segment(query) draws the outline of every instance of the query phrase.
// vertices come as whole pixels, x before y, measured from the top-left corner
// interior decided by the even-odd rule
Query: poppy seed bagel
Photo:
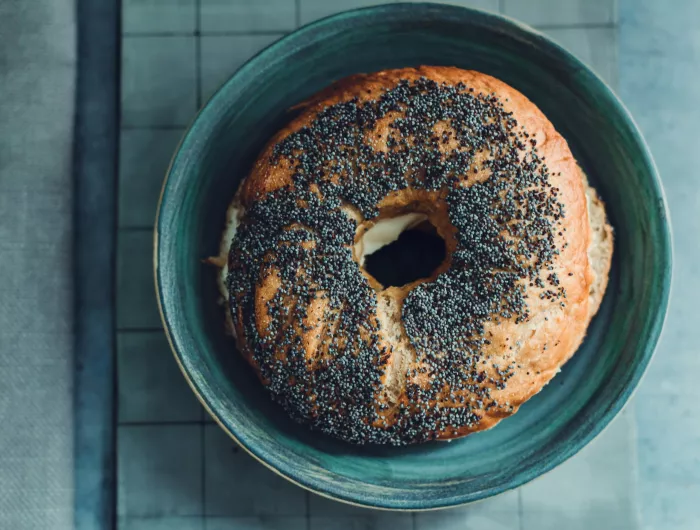
[[[567,144],[542,112],[520,92],[487,74],[447,67],[421,67],[385,71],[344,78],[297,107],[298,115],[271,139],[242,183],[230,208],[218,263],[223,269],[220,284],[227,306],[227,319],[239,349],[274,397],[295,420],[352,443],[407,444],[456,438],[492,427],[542,389],[577,350],[602,299],[607,284],[614,239],[602,203],[586,180]],[[364,267],[368,231],[393,218],[398,232],[418,222],[429,223],[444,242],[446,257],[430,276],[398,286],[384,286]]]

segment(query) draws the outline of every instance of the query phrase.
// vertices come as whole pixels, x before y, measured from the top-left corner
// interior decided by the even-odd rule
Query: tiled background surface
[[[622,415],[602,436],[571,461],[531,485],[471,507],[417,515],[376,512],[339,504],[303,491],[262,467],[236,446],[206,416],[179,373],[162,334],[152,287],[151,232],[161,181],[172,152],[194,112],[230,74],[252,54],[299,25],[343,9],[377,3],[360,0],[123,0],[122,105],[119,200],[117,343],[119,388],[118,469],[118,513],[120,530],[336,530],[385,529],[573,530],[597,527],[613,530],[635,529],[633,424],[629,412]],[[617,82],[617,18],[614,0],[469,0],[456,3],[503,12],[540,28],[584,60],[615,86]]]
[[[700,294],[700,277],[698,235],[700,231],[700,173],[697,169],[699,107],[698,100],[700,81],[700,2],[696,0],[661,2],[657,0],[620,0],[620,11],[623,21],[620,33],[620,94],[636,118],[654,154],[664,186],[670,211],[674,238],[674,276],[668,316],[656,356],[635,398],[638,429],[640,504],[645,530],[669,529],[678,530],[696,530],[700,528],[700,422],[697,405],[700,401],[698,335],[697,317]]]

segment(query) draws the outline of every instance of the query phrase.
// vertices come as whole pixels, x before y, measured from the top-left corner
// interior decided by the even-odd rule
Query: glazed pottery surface
[[[670,282],[671,256],[667,212],[655,167],[641,136],[623,106],[603,82],[575,58],[539,33],[502,17],[457,7],[433,4],[400,4],[351,11],[311,24],[278,41],[248,62],[218,91],[194,121],[178,149],[164,185],[156,228],[155,266],[158,295],[166,329],[176,357],[195,392],[222,427],[255,457],[292,481],[330,497],[367,506],[395,509],[430,509],[474,501],[514,488],[548,471],[576,453],[614,419],[641,378],[656,345],[666,309]],[[477,70],[497,77],[524,93],[542,109],[571,146],[572,151],[605,202],[615,233],[615,252],[608,292],[580,350],[547,387],[494,429],[449,443],[438,442],[410,447],[353,446],[295,425],[269,396],[224,332],[222,307],[218,303],[214,269],[201,259],[217,254],[226,208],[265,142],[291,118],[288,109],[338,79],[351,74],[414,65],[448,65]]]

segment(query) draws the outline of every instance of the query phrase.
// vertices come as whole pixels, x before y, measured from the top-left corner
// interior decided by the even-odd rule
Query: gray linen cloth
[[[73,528],[73,434],[72,391],[73,368],[72,269],[72,163],[76,45],[74,0],[0,0],[0,528],[15,530],[62,530]]]

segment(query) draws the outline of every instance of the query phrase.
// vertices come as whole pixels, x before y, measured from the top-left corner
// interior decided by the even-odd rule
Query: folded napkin
[[[72,164],[76,44],[74,0],[0,0],[0,528],[16,530],[67,530],[73,528],[73,423],[72,404],[73,350],[71,234],[72,230]]]

